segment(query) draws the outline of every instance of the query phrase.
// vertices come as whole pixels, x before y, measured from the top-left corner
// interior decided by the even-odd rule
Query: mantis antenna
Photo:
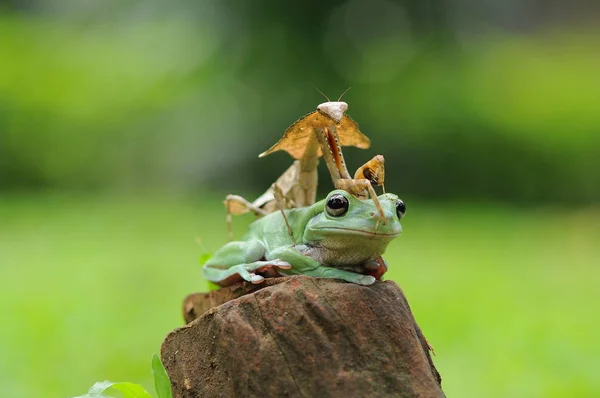
[[[340,96],[338,100],[337,100],[338,102],[341,101],[342,97],[352,88],[350,87],[348,87]]]
[[[315,89],[316,90],[327,99],[328,102],[331,102],[329,98],[320,90],[316,87],[314,87]]]

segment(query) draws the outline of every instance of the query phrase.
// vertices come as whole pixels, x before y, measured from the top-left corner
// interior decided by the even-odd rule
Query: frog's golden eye
[[[404,202],[400,199],[399,198],[396,204],[396,210],[398,218],[401,219],[405,214],[406,210],[406,206]]]
[[[349,202],[347,198],[340,194],[333,194],[327,201],[326,206],[326,210],[328,214],[334,217],[338,217],[344,215],[347,211],[349,207]]]

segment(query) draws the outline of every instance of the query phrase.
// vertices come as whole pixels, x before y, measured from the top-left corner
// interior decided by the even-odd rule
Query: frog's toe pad
[[[259,284],[263,282],[265,278],[259,275],[254,274],[250,274],[248,279],[249,279],[250,282],[254,284]]]
[[[277,267],[281,269],[291,269],[292,267],[293,266],[289,263],[285,261],[281,260],[273,260],[271,263],[271,265]]]
[[[372,276],[368,275],[364,275],[357,279],[356,283],[367,286],[372,285],[376,280],[376,278]]]

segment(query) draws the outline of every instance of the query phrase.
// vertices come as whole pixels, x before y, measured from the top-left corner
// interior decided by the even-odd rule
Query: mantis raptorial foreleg
[[[371,185],[376,186],[382,186],[383,192],[385,194],[384,180],[385,180],[384,157],[381,155],[376,155],[369,161],[355,171],[354,180],[362,179],[366,179],[370,181]]]
[[[381,204],[378,199],[377,195],[370,181],[366,179],[340,179],[335,182],[336,188],[345,190],[350,193],[354,196],[360,199],[366,199],[364,192],[368,192],[368,194],[371,198],[380,215],[379,219],[384,225],[386,224],[385,217]]]
[[[346,167],[345,162],[338,139],[335,124],[328,127],[315,129],[317,139],[321,147],[323,153],[323,157],[331,175],[333,183],[336,188],[345,190],[360,198],[366,198],[367,194],[371,197],[379,213],[381,222],[385,225],[385,218],[383,210],[376,193],[373,188],[370,179],[352,179]],[[359,175],[363,173],[369,163],[356,170]],[[378,165],[383,171],[383,161]],[[374,157],[371,162],[375,161]],[[381,176],[384,173],[380,172]]]

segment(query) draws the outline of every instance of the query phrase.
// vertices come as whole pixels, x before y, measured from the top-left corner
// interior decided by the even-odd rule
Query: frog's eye
[[[326,210],[328,214],[332,216],[337,217],[344,215],[348,211],[349,203],[347,198],[340,194],[333,194],[327,201],[326,206]]]
[[[401,219],[405,214],[406,210],[406,206],[404,202],[400,199],[399,198],[396,204],[396,210],[398,218]]]

